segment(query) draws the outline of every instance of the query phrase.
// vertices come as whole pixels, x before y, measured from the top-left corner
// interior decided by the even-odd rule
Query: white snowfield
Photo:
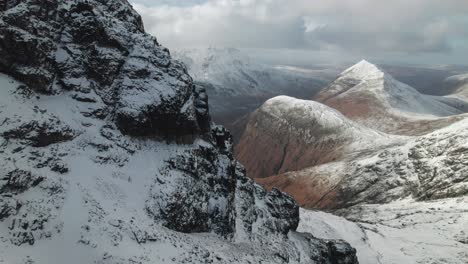
[[[468,263],[468,231],[467,227],[468,219],[468,196],[457,198],[451,198],[425,202],[417,202],[410,199],[399,200],[388,204],[373,204],[351,207],[346,217],[352,220],[319,211],[301,210],[301,220],[298,230],[312,233],[315,237],[324,238],[344,239],[357,249],[358,260],[362,264],[413,264],[438,263],[463,264]]]

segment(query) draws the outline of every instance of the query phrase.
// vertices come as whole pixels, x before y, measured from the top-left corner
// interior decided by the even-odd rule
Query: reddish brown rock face
[[[369,95],[356,93],[349,96],[338,97],[334,97],[321,101],[319,100],[325,96],[320,94],[315,100],[335,109],[339,111],[345,116],[352,120],[380,131],[390,134],[412,136],[420,136],[442,128],[459,121],[467,117],[467,115],[459,115],[430,119],[411,119],[405,116],[399,116],[389,111],[375,98]]]
[[[387,74],[383,72],[375,66],[362,62],[342,73],[335,81],[316,95],[313,99],[337,110],[350,119],[370,128],[390,134],[414,136],[426,134],[456,122],[464,118],[458,115],[466,112],[467,102],[453,98],[439,97],[431,97],[421,94],[411,87],[397,81]]]
[[[334,209],[336,206],[337,194],[335,190],[336,183],[330,181],[329,176],[317,174],[313,172],[300,172],[292,172],[260,179],[255,179],[256,182],[262,185],[269,190],[273,188],[276,188],[291,195],[299,204],[302,207],[307,208]]]
[[[319,127],[315,128],[311,127],[311,131],[318,139],[311,142],[306,142],[302,136],[300,131],[292,132],[298,128],[285,124],[281,124],[270,115],[262,111],[257,111],[252,116],[248,124],[240,141],[236,147],[236,156],[246,168],[250,177],[255,178],[262,178],[290,171],[297,170],[316,165],[332,161],[341,157],[340,148],[343,147],[345,140],[341,138],[338,139],[328,138],[327,134],[333,135],[333,131],[327,131]]]

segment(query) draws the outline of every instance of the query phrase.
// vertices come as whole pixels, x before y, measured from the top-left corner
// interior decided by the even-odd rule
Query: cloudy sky
[[[468,64],[468,0],[284,0],[133,0],[134,7],[143,17],[146,29],[157,37],[162,44],[171,48],[198,47],[234,47],[258,51],[271,56],[294,56],[298,59],[325,60],[353,60],[363,58],[385,62],[392,62],[440,64]]]

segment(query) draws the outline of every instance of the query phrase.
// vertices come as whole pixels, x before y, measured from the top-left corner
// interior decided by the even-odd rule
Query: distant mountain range
[[[266,100],[275,96],[285,94],[299,98],[309,98],[315,94],[329,81],[321,77],[319,73],[313,74],[306,69],[291,67],[266,65],[256,62],[238,49],[228,48],[199,48],[180,50],[173,53],[174,57],[183,62],[197,85],[203,86],[210,98],[209,103],[214,120],[236,130],[231,124],[244,115],[253,111]]]
[[[468,221],[465,204],[468,194],[468,123],[466,89],[466,75],[455,76],[445,80],[455,86],[453,93],[446,96],[431,96],[420,93],[411,87],[398,81],[378,67],[366,61],[361,61],[340,74],[338,78],[314,97],[318,101],[304,100],[283,96],[272,98],[251,114],[246,121],[246,128],[236,148],[236,155],[245,165],[249,175],[268,189],[277,188],[290,194],[305,208],[326,210],[345,217],[353,221],[317,212],[303,211],[303,228],[322,238],[347,238],[358,250],[358,257],[365,263],[463,263],[468,260],[468,235],[463,229],[463,223]],[[441,245],[431,244],[435,241],[441,241]],[[323,222],[316,228],[317,222]]]

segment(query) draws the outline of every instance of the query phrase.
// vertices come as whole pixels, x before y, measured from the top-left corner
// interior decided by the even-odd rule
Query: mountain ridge
[[[381,131],[393,134],[416,135],[427,133],[459,120],[453,116],[465,113],[468,109],[468,102],[457,98],[425,95],[418,92],[413,88],[396,80],[390,75],[373,64],[363,60],[346,70],[333,82],[315,96],[314,100],[321,102],[338,110],[351,119],[365,125]]]
[[[172,58],[168,49],[160,45],[156,38],[145,32],[141,18],[126,0],[82,0],[60,1],[14,0],[1,3],[0,22],[0,161],[0,263],[95,263],[100,264],[129,263],[247,263],[258,262],[283,263],[285,259],[292,263],[358,263],[354,249],[342,240],[317,239],[309,234],[296,232],[299,220],[299,206],[290,196],[277,190],[268,192],[248,178],[242,165],[234,159],[232,137],[226,129],[211,123],[206,90],[194,84],[185,66]]]
[[[377,146],[383,145],[394,144],[400,140],[398,136],[392,136],[364,127],[357,123],[350,120],[337,111],[327,106],[314,101],[302,100],[284,96],[279,96],[266,101],[257,111],[252,114],[241,139],[236,146],[236,156],[246,167],[251,177],[261,178],[288,171],[295,170],[344,158],[347,154],[350,158]]]

